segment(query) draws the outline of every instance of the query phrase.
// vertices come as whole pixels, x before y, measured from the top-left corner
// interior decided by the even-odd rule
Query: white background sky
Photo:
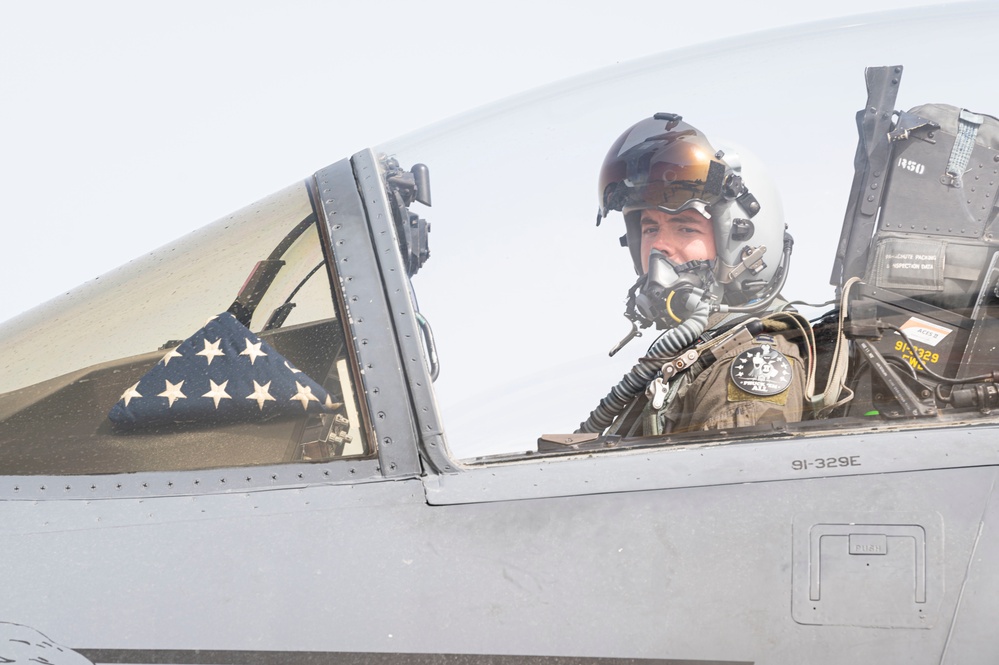
[[[603,66],[699,42],[807,21],[934,3],[909,0],[840,0],[818,3],[717,0],[711,4],[658,0],[548,2],[520,0],[484,3],[437,0],[328,2],[297,0],[278,2],[0,2],[0,280],[0,322],[359,150],[496,99]]]

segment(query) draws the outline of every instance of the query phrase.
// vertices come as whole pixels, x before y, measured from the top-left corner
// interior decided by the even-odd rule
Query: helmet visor
[[[644,154],[642,159],[629,163],[628,177],[624,185],[632,185],[624,208],[657,208],[672,212],[677,212],[688,207],[691,201],[700,201],[709,206],[721,197],[726,169],[722,163],[716,160],[700,146],[680,139],[670,144],[667,148]]]
[[[727,170],[725,164],[715,157],[713,149],[699,132],[691,128],[685,131],[670,131],[649,137],[632,146],[622,145],[619,150],[609,154],[602,171],[603,197],[602,215],[611,210],[632,210],[654,208],[673,213],[689,208],[694,201],[710,206],[721,198]]]

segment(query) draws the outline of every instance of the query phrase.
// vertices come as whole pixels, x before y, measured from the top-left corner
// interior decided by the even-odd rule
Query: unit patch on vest
[[[790,361],[776,348],[773,338],[766,336],[760,336],[754,341],[759,344],[739,354],[733,361],[730,368],[730,380],[728,394],[729,401],[759,400],[785,404],[787,397],[786,392],[792,381],[793,371]]]

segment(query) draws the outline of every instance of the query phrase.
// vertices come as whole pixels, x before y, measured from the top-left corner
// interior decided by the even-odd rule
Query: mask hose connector
[[[602,433],[636,396],[644,393],[650,382],[655,378],[664,362],[695,342],[707,326],[710,304],[702,299],[696,306],[690,317],[676,327],[668,330],[652,345],[646,357],[642,358],[600,402],[575,433]]]

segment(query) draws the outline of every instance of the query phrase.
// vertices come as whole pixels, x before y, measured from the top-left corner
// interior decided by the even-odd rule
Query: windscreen
[[[4,324],[0,331],[3,365],[0,374],[0,469],[6,474],[87,474],[268,464],[366,455],[359,404],[351,382],[343,324],[337,313],[313,207],[305,183],[296,184]]]
[[[992,229],[999,160],[982,115],[999,114],[999,90],[986,84],[997,14],[980,6],[924,11],[778,32],[676,52],[537,91],[378,147],[403,164],[426,163],[433,173],[432,258],[413,281],[422,312],[433,326],[441,370],[435,388],[452,454],[460,459],[512,451],[551,452],[594,440],[604,446],[653,435],[672,442],[734,440],[753,432],[827,432],[842,428],[920,427],[987,419],[996,387],[983,377],[993,370],[994,248]],[[691,136],[688,124],[719,153],[705,156],[703,175],[687,183],[664,167],[652,193],[669,192],[664,203],[638,193],[650,165]],[[896,65],[905,69],[886,74],[891,100],[871,111],[866,68]],[[832,274],[843,236],[865,249],[853,275]],[[616,144],[621,192],[617,208],[601,170]],[[911,131],[900,113],[930,102],[951,105],[953,113],[913,112],[928,122]],[[669,237],[698,234],[711,235],[699,252],[678,253]],[[972,138],[959,117],[963,108],[977,113],[977,133]],[[887,124],[867,127],[868,142],[857,151],[868,112]],[[643,120],[658,125],[639,136],[620,140]],[[960,67],[947,55],[960,34]],[[954,150],[972,154],[963,164],[950,163]],[[844,218],[860,220],[844,236]],[[598,226],[598,209],[610,207]],[[630,339],[612,358],[608,351]]]

